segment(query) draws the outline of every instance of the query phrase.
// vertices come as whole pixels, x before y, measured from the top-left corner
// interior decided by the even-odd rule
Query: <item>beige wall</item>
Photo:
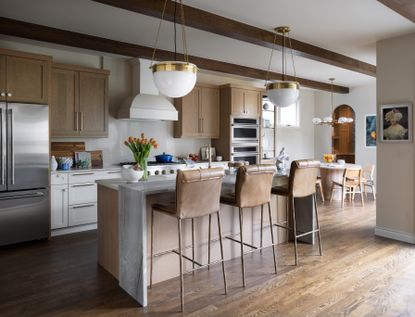
[[[383,143],[379,142],[377,148],[378,182],[377,218],[375,234],[409,242],[415,243],[415,210],[414,197],[415,185],[414,180],[415,148],[413,143],[399,144]],[[377,43],[377,106],[379,111],[380,105],[384,104],[402,102],[414,102],[415,96],[415,32],[413,34],[381,41]]]

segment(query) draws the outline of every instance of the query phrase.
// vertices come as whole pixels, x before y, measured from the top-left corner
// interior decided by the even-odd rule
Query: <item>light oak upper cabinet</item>
[[[200,138],[219,138],[219,106],[220,102],[219,95],[219,88],[214,86],[202,85],[198,84],[189,94],[181,98],[175,100],[175,106],[179,113],[179,120],[174,123],[174,136],[177,138],[187,137]]]
[[[48,56],[27,53],[8,50],[4,49],[0,49],[0,100],[11,102],[33,103],[40,104],[47,104],[49,93],[49,81],[50,67],[52,58]]]
[[[85,72],[80,72],[79,81],[80,82],[79,97],[80,125],[79,127],[81,136],[96,137],[108,137],[108,74]]]
[[[72,70],[53,67],[52,72],[52,87],[50,112],[51,122],[51,132],[52,136],[73,136],[79,129],[79,125],[77,116],[77,112],[79,108],[79,72]]]
[[[226,85],[221,89],[229,89],[231,92],[231,114],[234,116],[244,116],[257,117],[260,115],[261,99],[261,93],[260,91],[243,88],[235,87],[231,85]]]
[[[51,133],[53,137],[108,137],[108,81],[109,71],[61,64],[54,64],[52,71],[51,116]]]
[[[201,105],[200,109],[201,117],[201,135],[206,138],[219,138],[220,134],[220,114],[219,110],[220,104],[220,92],[218,87],[213,88],[207,87],[201,87]]]

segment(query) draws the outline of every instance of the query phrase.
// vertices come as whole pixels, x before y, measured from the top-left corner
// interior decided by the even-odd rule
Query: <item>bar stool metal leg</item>
[[[293,222],[294,240],[295,261],[295,265],[298,265],[298,258],[297,241],[297,236],[296,219],[295,202],[295,200],[292,196],[291,201],[292,214]]]
[[[178,228],[179,248],[180,268],[180,286],[181,306],[181,310],[183,313],[184,309],[184,285],[183,270],[183,266],[182,247],[182,219],[178,219]]]
[[[263,240],[263,205],[261,205],[261,209],[260,222],[260,249],[261,247],[260,251],[260,254],[262,254]],[[272,223],[271,226],[272,228]]]
[[[313,195],[313,196],[315,212],[316,220],[317,230],[318,228],[317,235],[318,233],[319,250],[320,256],[322,256],[322,248],[321,235],[319,222],[318,213],[316,198],[316,194]]]
[[[209,218],[208,231],[208,265],[209,263],[208,267],[208,270],[210,270],[211,250],[211,214],[209,214]]]
[[[224,257],[223,245],[222,234],[221,226],[220,215],[219,210],[217,213],[218,230],[219,236],[220,248],[222,264],[222,271],[223,275],[224,285],[225,294],[227,294],[227,286],[225,270]],[[211,215],[209,215],[209,218],[211,218]],[[210,238],[209,236],[209,240],[210,242]]]
[[[272,215],[270,202],[268,202],[269,219],[270,225],[271,240],[272,244],[273,257],[274,261],[274,266],[275,274],[277,274],[277,265],[275,249],[274,243],[275,245],[274,239],[273,228]],[[262,248],[262,245],[261,246]]]
[[[241,257],[242,278],[243,283],[243,287],[247,286],[246,285],[245,278],[245,270],[244,261],[243,236],[243,209],[241,208],[239,208],[239,215],[240,231],[240,235],[241,241],[240,245]]]
[[[194,228],[194,218],[192,218],[191,221],[191,226],[192,234],[191,232],[192,238],[192,269],[193,269],[192,273],[194,276],[195,272],[194,273],[195,266],[195,262],[194,264],[195,256],[195,245]]]
[[[154,239],[153,234],[154,228],[153,230],[154,224],[154,211],[152,208],[151,213],[151,219],[150,238],[150,249],[151,253],[150,262],[150,288],[152,288],[153,276],[153,265],[154,247],[153,249]]]

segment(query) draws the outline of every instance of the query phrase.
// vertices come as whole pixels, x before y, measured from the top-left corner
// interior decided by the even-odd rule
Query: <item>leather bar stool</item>
[[[183,249],[182,240],[183,236],[182,229],[182,222],[186,219],[192,219],[192,248],[194,246],[193,219],[209,215],[216,213],[218,222],[218,228],[221,258],[222,269],[225,293],[227,293],[227,287],[225,271],[220,216],[220,196],[224,171],[222,168],[208,168],[210,169],[189,170],[185,171],[179,170],[177,174],[176,183],[176,201],[172,203],[157,203],[152,205],[151,230],[151,249],[150,272],[150,288],[152,285],[154,246],[153,248],[154,239],[153,235],[154,229],[154,213],[159,212],[177,218],[178,222],[178,233],[179,247],[178,251],[174,250],[171,251],[179,255],[180,261],[180,281],[181,309],[184,310],[184,290],[183,267],[183,258],[195,264],[200,268],[211,264],[203,265],[194,260],[194,251],[191,259],[183,254]]]
[[[268,206],[271,238],[273,253],[275,274],[277,272],[277,268],[274,237],[272,227],[272,219],[270,202],[271,198],[271,190],[273,178],[275,171],[275,167],[272,165],[250,165],[239,167],[237,173],[235,187],[231,192],[225,193],[221,196],[220,203],[239,208],[240,241],[230,237],[225,237],[233,241],[239,243],[240,245],[242,272],[242,280],[244,288],[246,284],[245,279],[244,251],[243,249],[244,245],[256,250],[262,249],[262,228],[261,231],[261,245],[259,248],[244,242],[243,237],[243,209],[261,206],[261,229],[262,227],[262,221],[263,207],[266,203]]]
[[[320,229],[316,199],[316,186],[315,186],[320,165],[320,162],[315,160],[298,160],[292,162],[290,172],[288,186],[277,186],[272,188],[272,194],[287,197],[288,202],[287,209],[291,209],[292,215],[292,220],[293,224],[292,228],[285,224],[277,223],[273,225],[293,232],[294,238],[295,266],[298,264],[298,260],[297,239],[301,237],[316,233],[318,236],[319,249],[320,257],[322,254],[322,249]],[[316,219],[316,228],[313,227],[311,231],[298,233],[297,229],[296,218],[295,198],[300,198],[307,197],[312,195],[313,199],[314,208]]]

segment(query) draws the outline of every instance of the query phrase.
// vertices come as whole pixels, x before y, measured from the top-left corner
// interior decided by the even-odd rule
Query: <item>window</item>
[[[299,125],[299,102],[296,103],[284,108],[278,108],[278,125],[280,126],[293,127],[298,127]]]

